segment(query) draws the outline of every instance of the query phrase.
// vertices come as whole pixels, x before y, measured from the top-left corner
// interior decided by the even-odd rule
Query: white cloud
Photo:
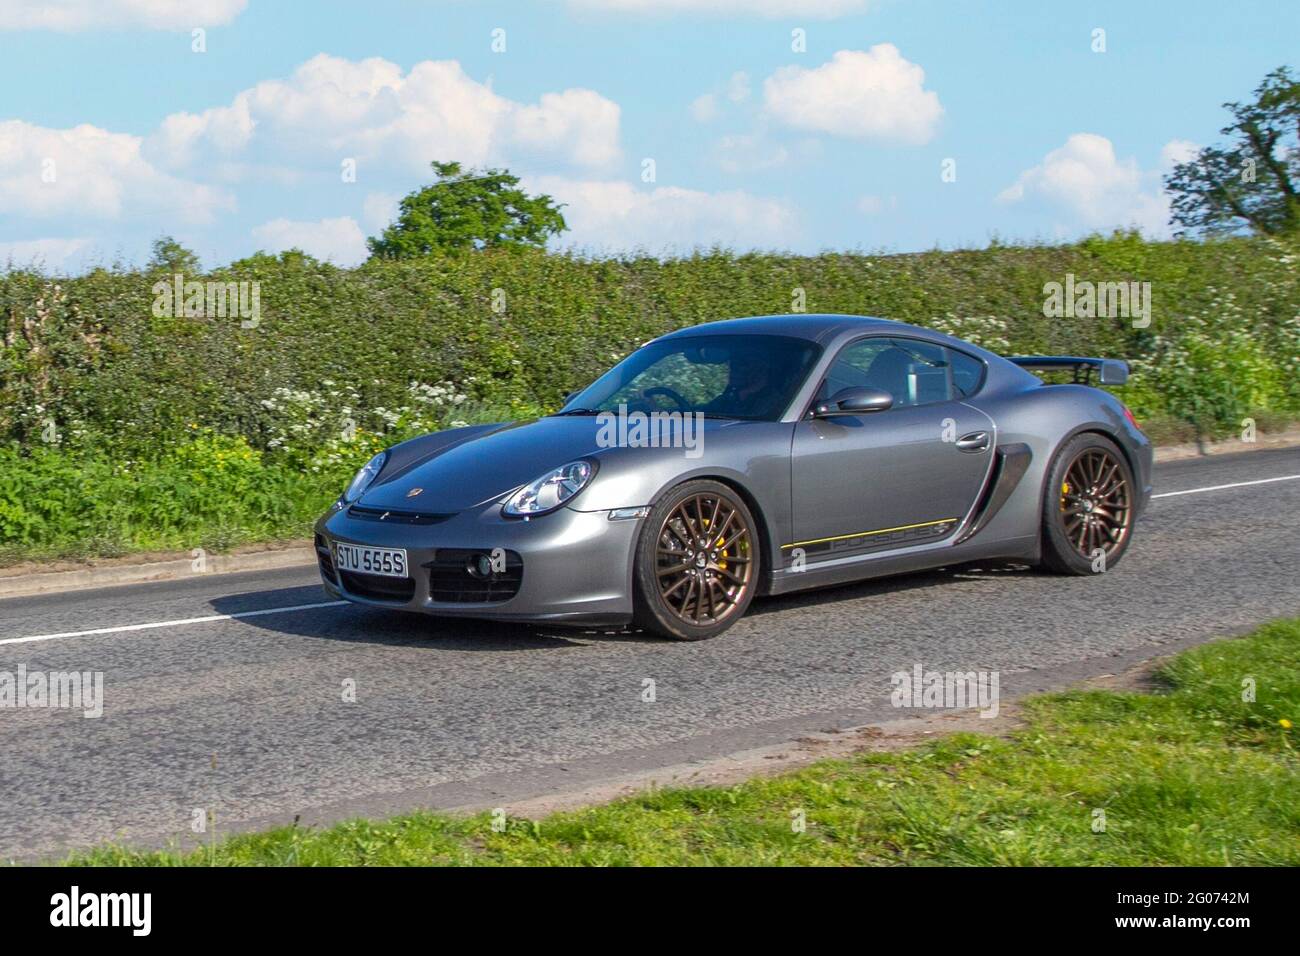
[[[377,234],[395,220],[399,211],[400,196],[378,192],[368,194],[363,202],[363,219],[366,225],[373,233]]]
[[[42,266],[47,270],[59,270],[74,256],[88,247],[90,243],[89,238],[45,238],[43,239],[0,242],[0,268],[9,263],[19,266],[36,265]]]
[[[751,93],[751,83],[749,74],[743,71],[736,71],[731,77],[728,84],[728,98],[733,102],[740,103],[748,99]]]
[[[721,113],[718,92],[710,92],[701,95],[691,102],[690,109],[691,115],[697,122],[706,123],[715,120]],[[747,100],[751,94],[751,82],[749,74],[743,71],[733,73],[725,87],[725,96],[730,102],[739,104]]]
[[[560,93],[543,93],[537,106],[510,104],[505,111],[505,118],[499,133],[507,141],[531,150],[567,153],[566,159],[578,165],[600,167],[609,165],[619,157],[618,134],[621,110],[618,105],[593,91],[584,89],[570,89]]]
[[[544,191],[566,206],[563,211],[571,230],[562,236],[564,244],[593,250],[615,250],[686,251],[695,247],[716,244],[768,248],[785,247],[797,236],[799,221],[796,211],[788,202],[755,196],[744,191],[708,192],[665,186],[642,190],[625,181],[578,181],[551,176],[538,178],[526,185],[532,191]]]
[[[716,119],[719,114],[716,96],[710,92],[700,96],[691,102],[690,111],[692,116],[697,122],[706,123]]]
[[[272,252],[279,252],[294,248],[300,249],[319,259],[330,261],[341,266],[353,266],[365,260],[368,255],[365,237],[358,223],[351,216],[315,221],[295,221],[279,218],[256,227],[251,231],[260,247]]]
[[[498,95],[487,85],[470,78],[456,61],[423,61],[404,74],[399,66],[379,57],[356,61],[320,54],[302,64],[287,80],[267,80],[237,94],[231,103],[196,114],[181,112],[168,117],[148,143],[150,154],[177,168],[214,154],[218,160],[259,148],[274,156],[293,156],[319,167],[324,152],[334,162],[350,156],[360,163],[394,161],[410,169],[426,170],[431,160],[458,160],[471,165],[499,162],[522,155],[555,159],[582,167],[604,167],[619,159],[620,106],[588,89],[571,89],[543,94],[536,104],[519,103]]]
[[[1161,151],[1161,167],[1165,170],[1171,170],[1174,166],[1191,160],[1200,152],[1200,146],[1191,141],[1183,139],[1174,139],[1165,144]]]
[[[1063,146],[1049,152],[1042,162],[1021,173],[1017,180],[998,195],[1002,202],[1019,202],[1029,199],[1038,199],[1069,212],[1081,226],[1090,229],[1103,229],[1136,225],[1151,236],[1168,236],[1169,202],[1161,187],[1158,171],[1143,171],[1135,158],[1119,160],[1110,139],[1093,133],[1071,134]],[[1162,159],[1178,154],[1185,148],[1173,140],[1162,152]]]
[[[182,112],[168,115],[148,141],[148,151],[170,166],[183,166],[192,162],[198,149],[216,150],[221,158],[228,158],[247,146],[252,137],[254,124],[246,96],[241,93],[232,106],[209,109],[200,114]]]
[[[218,209],[233,209],[233,200],[222,190],[178,178],[159,170],[142,156],[142,139],[84,124],[70,129],[51,129],[16,120],[0,122],[0,215],[39,218],[59,217],[108,219],[161,213],[190,222],[206,222]]]
[[[765,17],[802,16],[812,18],[829,18],[863,11],[871,5],[872,0],[568,0],[570,6],[580,9],[625,13],[644,13],[663,14],[690,13],[719,16],[754,14]]]
[[[792,65],[781,68],[764,82],[764,97],[767,113],[791,127],[849,137],[922,144],[932,139],[943,113],[937,94],[924,88],[925,70],[905,59],[894,45],[882,42],[865,51],[841,50],[830,61],[812,70]]]
[[[722,136],[714,147],[714,157],[723,172],[734,174],[773,168],[784,165],[790,159],[790,152],[785,146],[770,142],[764,134],[760,133]]]
[[[142,28],[166,30],[190,30],[196,27],[218,26],[231,22],[245,7],[248,0],[0,0],[0,30],[45,29],[71,32],[99,28]]]

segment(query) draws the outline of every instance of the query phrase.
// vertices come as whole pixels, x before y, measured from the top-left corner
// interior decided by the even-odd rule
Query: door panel
[[[809,559],[896,548],[949,537],[974,503],[986,479],[994,443],[994,423],[987,415],[957,400],[896,408],[870,414],[806,420],[797,423],[793,441],[792,478],[794,542],[784,543],[787,561],[794,547],[801,547]],[[983,448],[976,437],[981,432],[988,434]]]

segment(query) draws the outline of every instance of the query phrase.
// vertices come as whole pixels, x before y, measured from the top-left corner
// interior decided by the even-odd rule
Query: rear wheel
[[[718,482],[700,480],[684,483],[666,494],[646,519],[637,548],[635,567],[635,616],[637,625],[661,635],[682,640],[703,640],[722,633],[744,614],[755,592],[760,572],[760,552],[755,522],[747,506],[733,490]]]
[[[1079,575],[1102,572],[1114,566],[1121,559],[1130,541],[1134,517],[1134,478],[1124,456],[1113,442],[1101,435],[1086,433],[1073,438],[1060,449],[1050,468],[1043,508],[1042,550],[1044,566],[1059,573]]]

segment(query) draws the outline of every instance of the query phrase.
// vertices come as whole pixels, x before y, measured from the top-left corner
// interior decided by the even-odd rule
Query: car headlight
[[[342,501],[346,504],[351,504],[361,497],[371,485],[383,469],[388,457],[388,452],[384,451],[377,454],[364,466],[358,471],[342,497]]]
[[[532,517],[556,510],[572,499],[590,482],[596,471],[595,463],[584,460],[578,460],[564,465],[549,472],[528,484],[510,496],[503,506],[503,514],[515,517]]]

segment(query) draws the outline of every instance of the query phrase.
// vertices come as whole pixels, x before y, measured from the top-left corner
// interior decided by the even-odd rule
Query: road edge
[[[207,555],[201,558],[182,558],[131,565],[52,572],[40,571],[0,577],[0,599],[35,596],[75,591],[241,572],[263,571],[312,566],[316,563],[314,547],[308,546],[226,555]]]
[[[1256,435],[1255,440],[1228,439],[1210,442],[1199,442],[1171,445],[1157,446],[1154,451],[1155,462],[1159,463],[1261,450],[1272,450],[1300,446],[1300,427],[1292,427],[1280,432]]]

